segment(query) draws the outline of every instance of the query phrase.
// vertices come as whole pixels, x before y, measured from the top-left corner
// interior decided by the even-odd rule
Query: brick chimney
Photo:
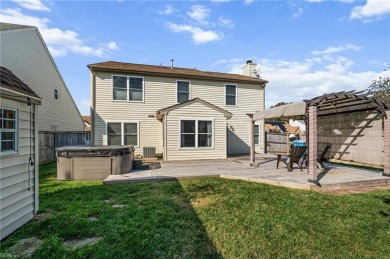
[[[243,75],[252,77],[259,78],[259,74],[260,74],[258,70],[257,69],[257,64],[252,62],[252,60],[247,60],[245,65],[243,69]]]

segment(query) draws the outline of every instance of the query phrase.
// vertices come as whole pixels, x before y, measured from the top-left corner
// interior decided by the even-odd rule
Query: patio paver
[[[305,168],[302,173],[297,167],[294,167],[292,172],[288,172],[286,166],[283,164],[276,170],[276,156],[265,154],[256,154],[256,160],[257,168],[249,167],[249,156],[232,157],[227,159],[215,160],[182,161],[176,162],[161,162],[161,168],[155,170],[154,175],[151,170],[133,171],[131,173],[120,175],[111,175],[104,180],[104,184],[113,184],[150,181],[173,180],[189,178],[218,177],[229,179],[238,179],[242,180],[286,187],[291,188],[321,191],[334,190],[338,190],[361,187],[390,185],[390,177],[382,176],[381,172],[333,164],[326,164],[327,170],[319,170],[319,175],[318,177],[321,187],[308,182],[309,176]]]

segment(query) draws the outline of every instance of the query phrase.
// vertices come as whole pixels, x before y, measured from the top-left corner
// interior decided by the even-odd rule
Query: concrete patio
[[[382,176],[382,172],[332,164],[326,164],[326,169],[320,170],[318,177],[320,186],[308,182],[309,176],[305,168],[302,173],[295,164],[292,172],[288,172],[286,167],[283,163],[276,169],[276,155],[256,154],[256,168],[250,167],[249,162],[249,156],[231,157],[227,159],[219,160],[205,160],[191,161],[169,162],[161,162],[161,167],[154,170],[135,170],[130,173],[121,175],[113,175],[109,176],[104,180],[104,184],[115,184],[139,182],[169,180],[192,178],[217,177],[228,179],[238,179],[246,181],[262,183],[278,186],[282,186],[290,188],[320,191],[337,190],[347,190],[351,188],[390,185],[390,177]]]

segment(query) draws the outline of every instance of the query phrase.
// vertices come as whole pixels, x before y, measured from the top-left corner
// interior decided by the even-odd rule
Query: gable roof
[[[0,31],[10,30],[21,29],[30,28],[34,28],[34,26],[21,25],[15,24],[6,23],[0,22]]]
[[[42,99],[32,90],[14,74],[8,69],[0,65],[0,85],[1,89],[6,89],[11,91],[17,93],[30,97],[37,99]]]
[[[156,112],[156,116],[158,120],[162,119],[164,115],[167,115],[170,111],[178,109],[189,105],[195,103],[200,103],[223,114],[224,114],[225,117],[229,119],[232,117],[232,113],[229,112],[219,107],[205,101],[199,98],[195,98],[193,99],[176,104],[157,111]]]
[[[192,78],[212,79],[214,80],[225,81],[240,82],[260,84],[260,85],[264,86],[268,81],[261,79],[243,75],[226,73],[211,72],[207,71],[203,71],[195,69],[183,68],[164,66],[160,66],[140,64],[118,62],[112,61],[107,61],[88,65],[88,68],[92,70],[103,71],[124,72],[133,73],[154,75],[163,76],[178,76]]]

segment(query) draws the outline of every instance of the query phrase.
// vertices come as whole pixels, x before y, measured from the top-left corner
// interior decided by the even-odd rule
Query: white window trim
[[[209,149],[214,149],[215,129],[215,118],[211,118],[203,117],[205,118],[197,117],[182,117],[178,119],[179,134],[178,139],[178,146],[179,150],[189,150]],[[184,120],[191,120],[195,121],[195,147],[181,147],[181,133],[182,135],[181,128],[181,121]],[[211,121],[212,123],[212,146],[210,147],[198,147],[198,121]]]
[[[238,93],[238,89],[237,84],[230,83],[226,83],[224,86],[224,95],[225,103],[224,101],[225,106],[238,106],[238,97],[237,99]],[[235,91],[235,105],[229,105],[225,102],[227,102],[226,93],[226,91],[227,85],[234,85],[236,90]]]
[[[119,102],[144,103],[145,101],[145,78],[141,76],[126,75],[116,74],[112,74],[111,77],[111,100],[114,102]],[[126,88],[127,92],[126,96],[126,100],[115,100],[114,97],[114,90],[113,83],[114,85],[113,77],[115,76],[122,77],[126,77]],[[142,101],[130,100],[129,101],[130,82],[129,78],[142,78]]]
[[[16,115],[15,121],[15,150],[0,151],[0,156],[17,155],[19,150],[18,146],[19,128],[19,122],[18,124],[19,118],[19,114],[18,109],[4,106],[0,106],[1,109],[5,109],[15,111],[15,117]],[[14,132],[13,130],[8,130],[2,131],[5,129],[2,129],[1,132]]]
[[[121,123],[121,145],[124,145],[124,124],[127,123],[136,123],[137,125],[137,141],[138,145],[135,145],[133,146],[139,148],[140,146],[140,122],[138,121],[132,121],[114,120],[110,120],[105,122],[106,126],[105,124],[106,128],[106,133],[105,131],[106,137],[106,145],[108,145],[108,123]]]
[[[182,82],[188,82],[189,84],[189,99],[187,100],[191,100],[191,92],[192,88],[191,81],[186,80],[176,80],[176,103],[180,103],[178,101],[178,83],[179,81]]]

